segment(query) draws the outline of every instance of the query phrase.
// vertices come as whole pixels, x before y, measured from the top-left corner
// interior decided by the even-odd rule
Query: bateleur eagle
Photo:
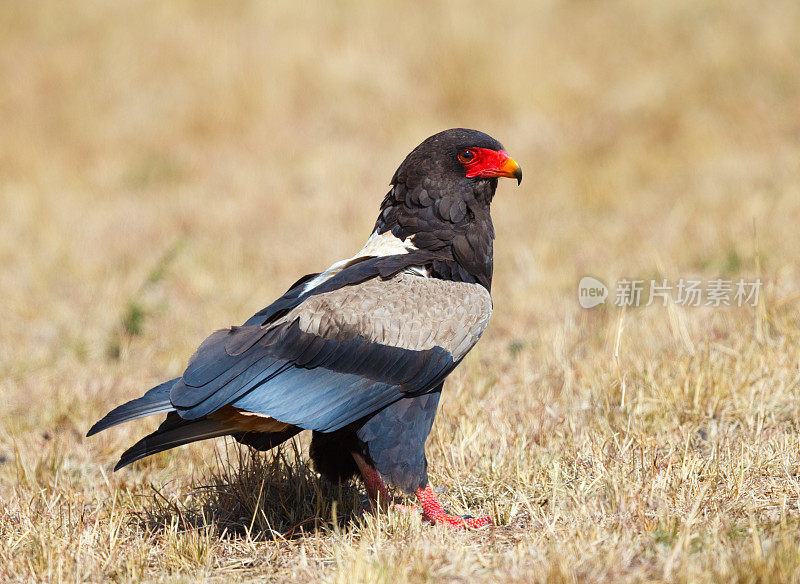
[[[360,471],[371,497],[386,496],[385,481],[419,499],[426,520],[458,527],[487,525],[491,519],[452,516],[443,510],[429,486],[424,448],[437,408],[444,380],[477,342],[487,325],[493,307],[490,295],[494,232],[489,210],[500,177],[522,178],[521,169],[498,141],[480,131],[452,128],[427,138],[407,156],[393,177],[372,234],[361,251],[320,273],[304,276],[282,296],[241,325],[213,333],[199,347],[182,376],[163,383],[110,412],[87,432],[89,436],[122,422],[153,414],[168,414],[160,427],[124,452],[114,470],[149,455],[198,440],[227,435],[258,450],[269,450],[303,430],[313,431],[310,454],[318,471],[331,480],[344,480]]]

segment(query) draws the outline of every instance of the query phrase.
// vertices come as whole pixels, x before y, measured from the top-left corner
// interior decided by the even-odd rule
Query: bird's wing
[[[377,276],[349,285],[321,287],[298,294],[295,301],[276,310],[267,308],[259,319],[268,323],[251,322],[212,334],[200,347],[180,380],[170,389],[170,401],[183,419],[200,419],[227,405],[307,429],[333,431],[374,412],[406,395],[421,394],[436,387],[473,346],[484,331],[491,313],[491,297],[481,285],[430,279],[401,272],[387,278]],[[347,270],[350,280],[358,280],[357,265]]]
[[[313,295],[334,291],[345,286],[352,286],[376,277],[387,279],[413,266],[423,266],[432,262],[452,260],[452,253],[448,250],[431,251],[423,250],[416,250],[405,254],[371,256],[367,255],[351,258],[348,263],[340,266],[338,270],[332,271],[330,269],[323,274],[310,274],[297,281],[285,294],[269,305],[258,312],[245,322],[245,325],[264,325],[272,322]],[[322,281],[316,281],[323,276]]]

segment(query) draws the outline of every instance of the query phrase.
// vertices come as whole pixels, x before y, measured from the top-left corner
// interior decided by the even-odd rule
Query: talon
[[[476,518],[468,515],[462,517],[450,514],[446,512],[436,498],[429,484],[423,489],[417,489],[415,493],[422,505],[422,509],[423,519],[427,520],[434,524],[444,524],[459,529],[466,527],[473,528],[479,528],[492,524],[492,519],[488,516]]]

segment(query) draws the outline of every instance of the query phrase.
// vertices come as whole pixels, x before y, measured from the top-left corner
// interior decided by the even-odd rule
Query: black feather
[[[170,413],[156,431],[143,438],[123,453],[119,461],[114,468],[115,471],[135,461],[150,455],[169,449],[196,441],[230,434],[230,429],[225,427],[220,421],[206,419],[189,421],[181,419],[176,413]]]
[[[113,409],[95,424],[91,428],[87,433],[87,437],[91,436],[108,428],[124,422],[155,414],[170,412],[175,410],[170,401],[169,397],[170,389],[181,378],[175,378],[159,385],[149,390],[141,397],[130,401]]]
[[[266,451],[271,449],[289,439],[302,431],[302,428],[296,427],[291,427],[279,432],[254,432],[238,433],[231,435],[240,443],[251,447],[261,451]]]
[[[252,325],[263,325],[275,320],[299,304],[310,296],[336,290],[346,286],[356,285],[376,276],[388,278],[408,267],[412,266],[425,265],[436,260],[442,261],[452,258],[449,254],[437,251],[427,250],[419,250],[404,254],[374,257],[354,264],[348,267],[306,293],[301,286],[292,289],[283,296],[251,317],[245,322],[245,326]]]
[[[235,401],[238,397],[271,380],[292,367],[291,363],[284,360],[265,356],[260,360],[253,361],[251,367],[223,385],[211,385],[201,388],[188,388],[188,390],[202,396],[202,400],[188,408],[176,407],[181,416],[187,419],[196,419],[207,415],[226,405]],[[186,391],[179,382],[174,390]]]

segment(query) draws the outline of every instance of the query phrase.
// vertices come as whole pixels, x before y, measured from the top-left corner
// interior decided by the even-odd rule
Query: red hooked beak
[[[472,178],[477,177],[486,178],[499,177],[516,178],[519,185],[522,180],[522,171],[518,163],[503,150],[498,151],[481,148],[470,148],[476,154],[475,159],[471,164],[466,165],[467,169],[466,178]]]

